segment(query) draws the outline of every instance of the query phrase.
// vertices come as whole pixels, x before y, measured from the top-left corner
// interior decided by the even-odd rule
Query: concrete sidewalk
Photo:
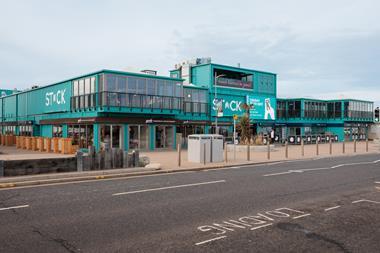
[[[357,142],[356,147],[356,154],[354,151],[354,142],[345,142],[345,153],[343,154],[343,143],[332,143],[332,154],[329,153],[330,149],[329,144],[319,144],[319,155],[316,154],[316,145],[314,144],[304,146],[304,155],[302,155],[301,145],[289,145],[288,152],[288,158],[285,157],[285,146],[280,145],[276,145],[274,149],[270,153],[270,159],[268,159],[268,155],[266,151],[250,151],[250,161],[247,160],[247,147],[240,147],[241,152],[237,151],[235,156],[233,149],[227,153],[227,158],[228,162],[215,163],[209,164],[187,162],[187,150],[182,150],[181,155],[181,166],[178,168],[178,154],[176,151],[146,152],[140,153],[149,157],[151,163],[160,163],[163,170],[170,170],[174,168],[188,169],[195,168],[203,168],[219,166],[231,166],[243,164],[250,164],[279,161],[318,158],[334,156],[351,156],[357,154],[366,154],[366,143],[364,142]],[[368,147],[368,153],[380,153],[380,147],[379,143],[369,142]]]
[[[288,153],[288,158],[285,157],[285,147],[278,145],[271,151],[269,160],[266,152],[251,151],[250,156],[250,161],[247,160],[247,149],[243,148],[238,152],[229,151],[227,154],[228,162],[200,164],[198,163],[192,163],[187,161],[187,150],[181,151],[181,166],[178,168],[178,153],[175,151],[165,151],[145,152],[141,154],[150,157],[151,163],[157,163],[161,164],[161,170],[150,169],[146,168],[133,168],[119,169],[76,172],[47,174],[13,177],[0,178],[0,188],[4,188],[48,184],[53,184],[80,181],[86,181],[103,179],[129,177],[143,175],[157,174],[186,171],[194,171],[244,165],[254,165],[293,160],[304,160],[328,157],[332,157],[351,156],[363,154],[376,153],[380,154],[380,147],[379,143],[370,142],[368,146],[368,152],[366,152],[366,146],[365,142],[357,142],[356,154],[354,151],[354,142],[345,143],[345,151],[344,155],[342,143],[334,143],[332,146],[332,155],[329,154],[330,149],[328,144],[319,144],[319,155],[316,155],[316,145],[305,145],[303,156],[300,145],[289,146]]]

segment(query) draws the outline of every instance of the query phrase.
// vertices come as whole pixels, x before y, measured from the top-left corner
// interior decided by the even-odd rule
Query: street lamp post
[[[214,101],[218,102],[217,101],[217,79],[221,77],[224,77],[225,75],[226,74],[216,75],[216,71],[215,73],[214,80]],[[218,127],[218,112],[216,109],[215,113],[215,134],[219,134]],[[219,108],[215,108],[217,109]]]

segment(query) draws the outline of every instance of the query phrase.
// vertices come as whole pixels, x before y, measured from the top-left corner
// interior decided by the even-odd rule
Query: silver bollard
[[[367,137],[366,139],[366,152],[370,151],[369,150],[369,142]]]
[[[285,144],[285,157],[288,158],[288,142],[286,139]]]
[[[332,138],[330,138],[329,143],[329,154],[332,155]]]
[[[267,159],[270,160],[270,144],[268,139],[267,146]]]
[[[250,161],[250,146],[248,143],[247,148],[247,161]]]
[[[177,148],[178,160],[178,167],[181,167],[181,144],[177,144]]]
[[[225,160],[225,163],[228,163],[228,153],[227,148],[227,144],[225,141],[224,147],[224,151],[225,155],[224,153]]]
[[[316,155],[319,156],[319,142],[320,141],[316,140]]]
[[[357,143],[355,138],[354,143],[354,153],[358,152],[357,151]]]
[[[303,157],[305,155],[304,144],[304,140],[305,139],[301,138],[301,153]]]

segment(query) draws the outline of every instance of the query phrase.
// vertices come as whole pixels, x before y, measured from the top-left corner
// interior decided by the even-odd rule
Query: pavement
[[[367,154],[354,156],[332,157],[301,161],[285,161],[269,164],[236,166],[224,168],[102,180],[66,183],[58,185],[45,185],[0,189],[0,252],[226,252],[380,252],[380,171],[380,154]]]
[[[182,150],[181,157],[181,166],[178,168],[178,153],[175,151],[166,151],[144,152],[141,155],[149,156],[151,163],[161,164],[161,171],[154,168],[125,168],[119,169],[60,173],[10,177],[0,177],[0,188],[16,187],[45,184],[62,183],[73,181],[80,181],[139,176],[140,175],[156,174],[191,171],[197,171],[211,169],[231,167],[243,165],[257,165],[287,161],[308,160],[320,159],[330,157],[347,157],[370,153],[371,154],[380,153],[380,145],[376,142],[369,142],[367,153],[365,142],[357,142],[356,152],[354,152],[354,142],[347,142],[345,145],[345,153],[343,153],[342,143],[333,143],[332,148],[332,152],[330,155],[330,148],[329,144],[319,144],[319,154],[316,155],[316,145],[305,145],[303,155],[301,146],[297,145],[290,145],[288,148],[288,158],[285,157],[285,147],[280,145],[276,145],[274,150],[271,151],[269,160],[267,152],[253,151],[250,152],[250,159],[248,162],[246,149],[240,147],[241,152],[234,152],[233,149],[227,152],[227,158],[228,162],[210,163],[195,163],[187,161],[187,150]],[[23,159],[34,159],[50,157],[51,158],[58,157],[73,156],[50,153],[41,153],[39,152],[0,146],[2,153],[0,156],[0,160]]]

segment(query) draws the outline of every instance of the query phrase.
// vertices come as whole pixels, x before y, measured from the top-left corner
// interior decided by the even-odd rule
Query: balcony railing
[[[277,118],[280,119],[284,119],[301,118],[301,114],[303,119],[309,119],[313,120],[320,119],[330,119],[328,120],[337,119],[343,119],[342,114],[342,112],[338,111],[332,112],[334,111],[316,110],[295,110],[277,109]],[[346,119],[365,120],[369,120],[369,121],[373,120],[373,113],[371,112],[355,111],[349,111],[344,113],[344,118]]]
[[[71,106],[72,110],[91,109],[98,107],[108,108],[113,107],[139,108],[144,109],[176,110],[183,111],[187,113],[201,113],[208,114],[208,103],[192,102],[183,102],[183,98],[179,97],[163,96],[149,95],[137,94],[114,92],[100,92],[86,95],[75,96],[71,98]]]

